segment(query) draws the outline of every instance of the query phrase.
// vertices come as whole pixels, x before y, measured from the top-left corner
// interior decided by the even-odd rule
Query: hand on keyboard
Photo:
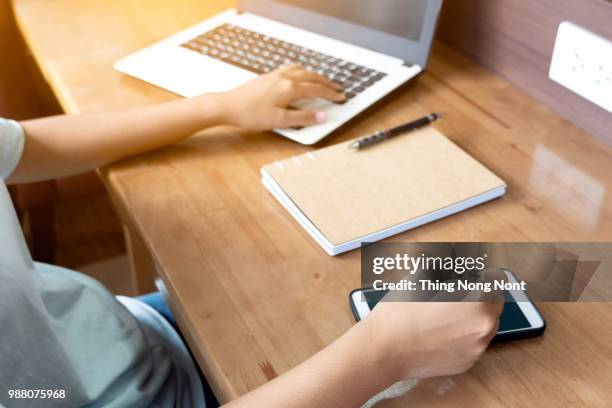
[[[243,28],[227,24],[223,24],[182,44],[182,47],[251,72],[259,74],[266,74],[286,65],[297,64],[308,70],[319,74],[341,85],[346,95],[346,101],[355,97],[386,76],[386,74],[353,62],[334,57],[323,53]]]
[[[343,102],[345,98],[340,85],[316,73],[308,71],[297,65],[289,65],[267,74],[262,75],[243,85],[231,91],[218,95],[225,107],[225,123],[231,124],[253,130],[269,130],[275,128],[285,128],[310,125],[326,121],[326,113],[294,109],[290,107],[291,103],[303,99],[321,98],[336,102]]]

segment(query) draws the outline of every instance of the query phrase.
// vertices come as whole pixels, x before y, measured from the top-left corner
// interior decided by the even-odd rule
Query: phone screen
[[[529,322],[522,311],[509,292],[505,291],[504,294],[505,303],[503,311],[500,317],[500,324],[498,332],[502,332],[529,328],[531,327]],[[367,290],[362,293],[371,311],[381,299],[386,295],[388,291],[378,290]]]
[[[503,311],[500,317],[500,324],[498,330],[498,332],[529,328],[530,324],[519,306],[508,292],[504,290],[504,296],[505,302]]]

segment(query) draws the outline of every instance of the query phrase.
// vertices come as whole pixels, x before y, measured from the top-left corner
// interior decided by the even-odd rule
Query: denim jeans
[[[187,347],[187,344],[184,338],[176,323],[176,322],[164,298],[160,292],[154,292],[152,293],[136,297],[136,299],[150,306],[163,316],[177,332]],[[204,390],[207,408],[215,408],[220,406],[210,387],[193,356],[190,350],[188,349],[202,381]]]

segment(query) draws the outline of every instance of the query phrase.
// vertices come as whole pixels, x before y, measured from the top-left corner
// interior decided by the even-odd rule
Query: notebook
[[[506,190],[506,183],[435,129],[428,127],[359,150],[348,149],[349,141],[266,165],[261,170],[261,182],[297,221],[328,254],[334,255],[360,247],[361,243],[374,242],[467,209],[503,195]]]

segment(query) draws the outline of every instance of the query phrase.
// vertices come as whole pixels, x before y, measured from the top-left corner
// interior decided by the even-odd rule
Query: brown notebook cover
[[[361,241],[370,242],[432,221],[500,196],[505,193],[506,183],[432,127],[428,127],[377,144],[361,150],[349,149],[350,141],[267,165],[262,168],[262,182],[331,255],[358,247]]]

